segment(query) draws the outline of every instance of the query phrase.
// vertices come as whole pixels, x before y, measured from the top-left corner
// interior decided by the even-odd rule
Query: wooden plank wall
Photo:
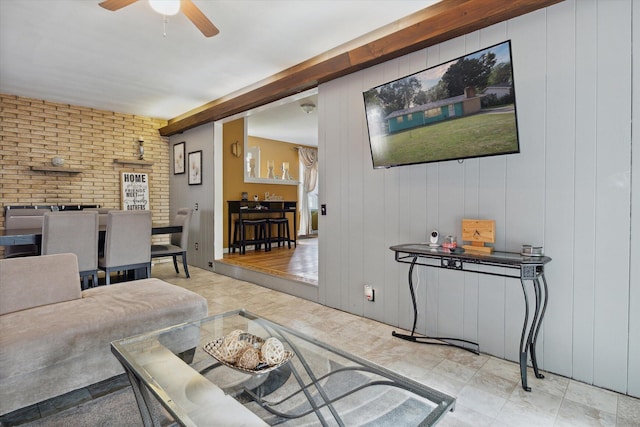
[[[547,270],[551,298],[537,350],[543,369],[625,393],[640,396],[640,369],[631,362],[640,360],[640,267],[630,262],[640,243],[638,228],[638,201],[640,193],[637,175],[631,174],[632,110],[638,120],[638,97],[632,98],[632,87],[640,85],[637,58],[632,71],[632,47],[640,44],[631,27],[640,7],[639,0],[568,0],[559,4],[501,23],[319,86],[320,201],[327,206],[328,215],[320,217],[320,303],[405,328],[411,328],[412,312],[407,283],[408,266],[396,263],[389,246],[400,243],[427,241],[427,233],[433,229],[460,237],[460,220],[465,217],[496,219],[498,250],[518,250],[523,243],[542,245],[553,259]],[[521,153],[515,155],[373,170],[369,150],[362,94],[367,89],[508,39],[512,40]],[[519,280],[422,268],[417,270],[420,333],[461,336],[479,341],[483,352],[516,361],[524,306]],[[376,291],[376,302],[365,302],[362,285],[371,284]],[[632,196],[631,176],[636,184]],[[637,166],[640,149],[634,153]]]
[[[213,261],[215,237],[222,234],[213,232],[216,225],[214,211],[214,176],[215,172],[214,151],[214,124],[211,123],[171,136],[169,145],[170,155],[170,203],[171,217],[175,216],[176,211],[183,207],[195,208],[195,204],[198,203],[198,211],[194,210],[190,225],[189,248],[187,255],[189,264],[205,269],[212,270],[208,263]],[[188,185],[188,153],[202,150],[202,185]],[[173,146],[180,142],[185,142],[185,174],[173,175]]]

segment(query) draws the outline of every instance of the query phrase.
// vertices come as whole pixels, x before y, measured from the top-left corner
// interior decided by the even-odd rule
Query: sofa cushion
[[[73,300],[81,298],[81,288],[76,254],[66,253],[62,254],[4,259],[0,259],[0,315],[50,304]]]
[[[158,279],[146,279],[90,289],[83,292],[81,299],[42,306],[0,316],[0,414],[8,412],[100,381],[125,372],[111,351],[110,346],[111,341],[203,318],[207,316],[207,301],[198,294]],[[197,344],[197,336],[194,342],[187,342],[176,351],[183,351]]]

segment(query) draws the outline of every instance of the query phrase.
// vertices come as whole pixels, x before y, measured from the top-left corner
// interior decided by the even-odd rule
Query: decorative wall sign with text
[[[144,173],[124,172],[123,171],[121,181],[121,205],[123,210],[149,210],[149,187],[148,174]]]

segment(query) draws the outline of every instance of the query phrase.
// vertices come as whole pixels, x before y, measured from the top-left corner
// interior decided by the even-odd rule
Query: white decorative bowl
[[[51,160],[52,165],[55,166],[63,166],[64,164],[64,159],[58,155]]]

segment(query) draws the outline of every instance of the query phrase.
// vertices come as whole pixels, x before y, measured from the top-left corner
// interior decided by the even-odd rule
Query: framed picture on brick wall
[[[185,142],[181,142],[173,145],[173,166],[174,164],[173,171],[174,175],[181,174],[185,174]]]
[[[121,181],[121,200],[122,210],[149,210],[149,183],[148,174],[144,173],[126,172],[122,172]]]
[[[188,153],[188,167],[189,171],[188,176],[188,185],[198,185],[202,184],[202,150],[197,151]]]

